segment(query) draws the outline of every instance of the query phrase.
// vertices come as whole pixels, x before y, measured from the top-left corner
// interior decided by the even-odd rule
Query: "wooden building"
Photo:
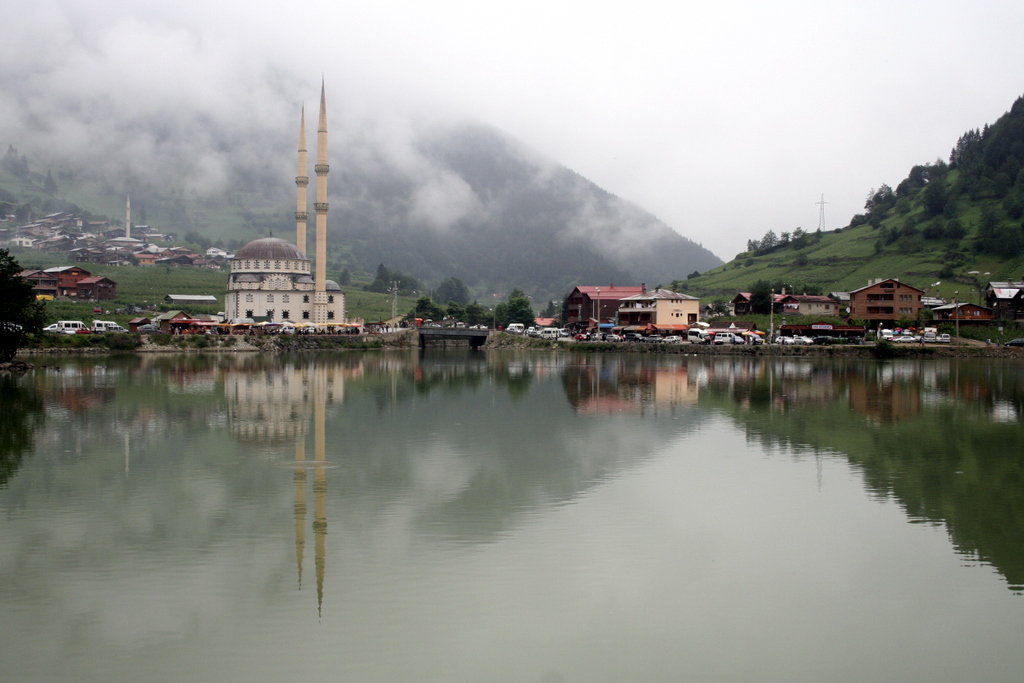
[[[885,325],[906,319],[917,321],[923,306],[921,301],[924,291],[893,278],[874,281],[865,287],[850,292],[850,318],[864,320],[872,327],[878,324]]]

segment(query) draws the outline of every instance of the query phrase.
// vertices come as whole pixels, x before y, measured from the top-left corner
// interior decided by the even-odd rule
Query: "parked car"
[[[913,335],[906,334],[894,337],[890,340],[895,343],[912,343],[920,341],[920,339]]]
[[[1024,338],[1017,338],[1006,342],[1005,346],[1016,346],[1014,347],[1020,346],[1024,347]]]
[[[793,336],[793,343],[799,345],[813,345],[814,343],[813,339],[809,337],[798,335]]]
[[[588,341],[588,335],[584,333],[579,333],[574,336],[575,341],[580,342]]]
[[[620,342],[624,339],[620,335],[613,333],[609,333],[604,335],[604,341],[609,342]]]
[[[941,343],[951,343],[951,336],[948,334],[941,334],[936,337],[936,342]]]
[[[137,329],[140,334],[153,334],[161,332],[159,326],[150,323],[146,324],[140,325]]]
[[[680,344],[683,340],[681,336],[675,335],[670,335],[665,337],[662,341],[667,344]]]
[[[834,338],[830,336],[825,335],[821,335],[813,338],[812,340],[814,345],[830,345],[834,343]]]
[[[642,342],[644,338],[640,334],[632,332],[624,334],[623,340],[626,342]]]

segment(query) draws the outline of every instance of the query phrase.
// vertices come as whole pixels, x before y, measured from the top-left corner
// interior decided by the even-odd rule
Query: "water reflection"
[[[896,500],[911,520],[944,526],[955,547],[965,558],[995,566],[1015,591],[1024,590],[1024,548],[1019,541],[1024,535],[1024,492],[1020,474],[1024,469],[1024,427],[1020,419],[1024,398],[1024,375],[1019,366],[954,361],[838,362],[820,364],[734,359],[709,364],[701,405],[714,406],[733,416],[752,436],[772,448],[842,456],[862,473],[867,488],[878,498]]]
[[[242,667],[251,680],[278,680],[294,673],[359,680],[490,680],[508,662],[517,662],[506,679],[535,680],[554,670],[575,681],[629,679],[668,680],[688,665],[706,678],[748,681],[762,658],[786,658],[791,673],[820,656],[819,680],[849,650],[850,680],[875,680],[865,661],[888,667],[922,660],[859,646],[883,625],[887,634],[919,633],[921,641],[961,642],[979,622],[1012,641],[1023,604],[1003,587],[1023,583],[1022,376],[1019,366],[957,362],[816,362],[730,358],[434,353],[415,352],[267,357],[248,355],[70,359],[58,370],[0,379],[0,513],[0,604],[6,609],[0,670],[12,680],[150,680],[155,670],[176,678],[229,679]],[[963,590],[972,596],[933,619],[889,607],[904,594],[930,610]],[[890,677],[933,681],[911,666]],[[742,671],[715,668],[740,657]],[[974,610],[955,624],[944,616]]]
[[[4,488],[10,478],[16,475],[25,454],[33,448],[35,432],[43,425],[43,403],[39,396],[33,391],[20,385],[13,377],[0,373],[0,489]]]

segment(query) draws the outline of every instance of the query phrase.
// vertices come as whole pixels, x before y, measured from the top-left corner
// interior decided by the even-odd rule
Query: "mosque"
[[[301,112],[298,152],[296,227],[296,244],[272,236],[253,240],[237,250],[230,262],[230,272],[225,299],[225,314],[228,319],[258,318],[270,322],[302,322],[318,325],[346,322],[345,296],[336,282],[326,279],[327,186],[329,167],[327,160],[327,128],[325,91],[322,83],[317,138],[315,213],[315,273],[311,273],[311,263],[306,253],[308,167],[304,107]]]

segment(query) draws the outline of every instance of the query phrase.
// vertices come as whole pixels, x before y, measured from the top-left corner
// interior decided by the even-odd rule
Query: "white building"
[[[228,287],[225,297],[225,313],[228,319],[251,318],[264,318],[268,321],[313,322],[315,283],[311,275],[310,260],[294,245],[280,238],[268,237],[252,241],[240,248],[229,262],[230,268]],[[327,307],[326,322],[345,322],[344,295],[336,282],[327,279],[325,286]]]

